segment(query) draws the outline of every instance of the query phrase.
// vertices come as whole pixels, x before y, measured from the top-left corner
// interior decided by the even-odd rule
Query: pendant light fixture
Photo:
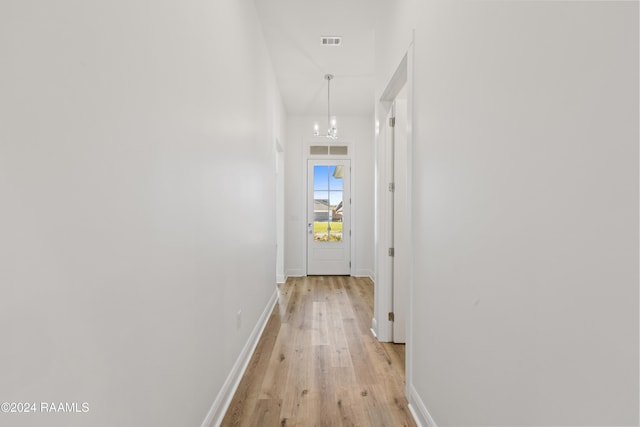
[[[319,125],[317,122],[314,126],[314,136],[322,136],[333,139],[337,139],[337,132],[336,121],[335,117],[331,117],[330,102],[330,83],[334,76],[330,74],[326,74],[324,77],[327,81],[328,102],[327,103],[327,117],[328,127],[326,135],[321,135],[319,131]]]

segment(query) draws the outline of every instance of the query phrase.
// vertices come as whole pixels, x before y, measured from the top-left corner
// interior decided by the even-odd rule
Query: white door
[[[393,206],[392,223],[392,239],[394,250],[392,273],[393,301],[394,320],[393,325],[393,343],[406,343],[406,322],[408,302],[408,288],[410,276],[410,262],[411,250],[409,201],[408,196],[409,179],[408,175],[409,165],[409,157],[407,139],[407,102],[402,90],[394,102],[392,112],[395,116],[389,133],[391,138],[393,152],[392,163],[394,190],[392,196]]]
[[[307,275],[349,275],[351,271],[350,262],[350,236],[351,232],[350,211],[350,160],[308,160],[308,178],[307,239]]]

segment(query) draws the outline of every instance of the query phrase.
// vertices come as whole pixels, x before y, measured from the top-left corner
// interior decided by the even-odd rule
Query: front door
[[[350,262],[350,236],[351,232],[350,211],[350,160],[308,160],[308,177],[307,240],[307,275],[349,275],[351,271]]]

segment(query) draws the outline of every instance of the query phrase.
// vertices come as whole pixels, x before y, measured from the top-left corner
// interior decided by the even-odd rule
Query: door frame
[[[307,215],[309,191],[306,181],[308,174],[308,168],[309,160],[349,160],[351,165],[350,174],[351,201],[350,210],[351,231],[350,246],[350,257],[351,261],[350,276],[353,276],[356,267],[354,261],[356,258],[355,242],[357,237],[354,222],[355,215],[357,207],[357,196],[353,190],[355,187],[356,178],[355,155],[355,145],[348,140],[334,140],[322,137],[312,137],[304,137],[302,155],[303,175],[305,179],[305,185],[303,191],[303,196],[301,202],[301,211],[305,215],[302,224],[303,229],[301,242],[304,249],[302,258],[303,266],[303,275],[308,276],[308,251],[307,241],[308,237],[307,226]],[[316,145],[333,145],[346,146],[348,151],[348,155],[314,155],[310,154],[310,147]]]
[[[276,283],[284,283],[286,279],[285,262],[284,250],[285,244],[285,155],[284,148],[277,137],[275,143],[275,159],[276,181],[276,235]]]
[[[390,223],[388,182],[388,176],[387,129],[385,121],[396,97],[406,85],[407,109],[406,113],[407,127],[406,133],[408,157],[411,160],[414,147],[413,133],[414,55],[414,35],[406,51],[401,53],[403,56],[375,106],[376,130],[376,227],[376,244],[375,253],[376,261],[374,301],[374,317],[372,321],[372,332],[380,342],[392,342],[393,334],[393,325],[387,316],[393,309],[392,271],[388,262],[388,250],[392,242],[388,224]],[[414,306],[413,253],[413,239],[409,244],[411,249],[408,261],[410,268],[407,295],[406,355],[405,362],[406,387],[405,392],[408,397],[412,388],[413,368],[412,348],[414,340],[413,315]],[[413,228],[412,199],[412,187],[413,165],[407,161],[407,201],[410,227]]]
[[[310,273],[316,275],[320,274],[333,275],[350,275],[352,266],[351,257],[351,248],[352,244],[351,237],[352,222],[351,203],[351,160],[346,158],[342,159],[336,159],[325,158],[321,159],[309,159],[307,162],[307,210],[306,214],[307,224],[307,274],[309,274],[311,257],[311,253],[315,250],[322,252],[326,250],[340,251],[342,254],[329,262],[323,268],[318,265],[325,263],[320,259],[316,259],[317,263],[314,267],[316,271],[323,271],[320,273]],[[342,189],[343,218],[342,222],[343,228],[342,233],[343,237],[341,242],[316,242],[314,238],[314,233],[308,229],[312,228],[315,221],[315,214],[313,210],[315,203],[315,195],[314,186],[315,170],[312,171],[312,167],[321,166],[329,167],[335,165],[336,167],[341,166],[344,170]]]
[[[407,298],[411,255],[411,224],[409,191],[411,166],[408,148],[407,128],[406,124],[407,106],[406,95],[402,96],[403,91],[394,98],[390,116],[394,118],[394,126],[389,128],[389,134],[392,135],[390,147],[393,151],[390,155],[391,170],[390,179],[394,184],[394,191],[389,193],[391,201],[390,206],[391,212],[389,225],[392,230],[391,236],[395,250],[394,256],[389,258],[392,289],[392,304],[394,316],[392,324],[392,339],[394,343],[406,343],[408,304]]]

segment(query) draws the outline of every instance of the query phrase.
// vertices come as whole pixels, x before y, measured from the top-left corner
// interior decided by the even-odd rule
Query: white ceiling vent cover
[[[321,39],[321,45],[326,46],[337,46],[341,45],[341,43],[342,37],[334,36],[322,36]]]

